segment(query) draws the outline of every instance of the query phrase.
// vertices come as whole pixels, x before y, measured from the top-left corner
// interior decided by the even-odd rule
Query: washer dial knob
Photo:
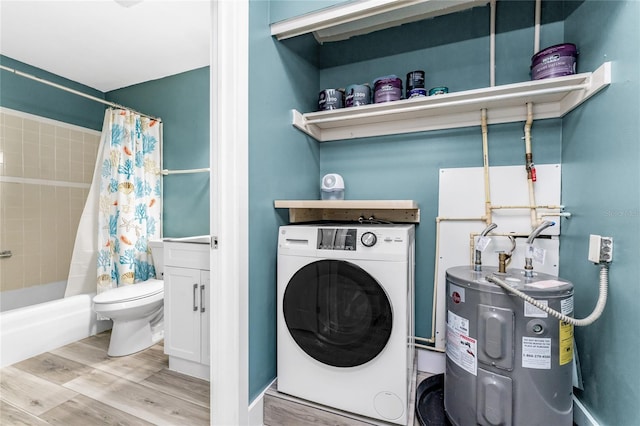
[[[366,247],[371,247],[375,245],[377,241],[377,238],[375,234],[371,232],[364,232],[366,233],[362,234],[361,239],[362,244]]]

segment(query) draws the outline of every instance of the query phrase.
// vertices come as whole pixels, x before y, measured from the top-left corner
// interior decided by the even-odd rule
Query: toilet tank
[[[156,279],[163,279],[164,268],[163,245],[163,240],[150,240],[148,244],[151,251],[152,256],[156,273]]]

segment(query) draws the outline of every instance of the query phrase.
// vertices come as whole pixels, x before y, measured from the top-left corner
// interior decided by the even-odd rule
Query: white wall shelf
[[[486,108],[488,124],[497,124],[524,121],[526,117],[526,103],[533,103],[534,120],[562,117],[611,83],[611,62],[605,62],[596,71],[567,76],[450,93],[442,95],[423,97],[328,111],[304,113],[293,110],[293,125],[320,142],[387,135],[399,134],[474,126],[479,126],[481,117],[480,110]]]
[[[289,223],[295,223],[321,221],[350,221],[357,222],[360,217],[367,219],[372,217],[378,220],[399,223],[420,223],[420,211],[416,202],[412,200],[274,200],[274,208],[289,208]]]
[[[353,36],[365,34],[375,31],[425,19],[448,14],[478,6],[486,5],[490,0],[361,0],[347,2],[306,14],[271,24],[271,34],[280,40],[305,34],[312,33],[319,43],[349,39]]]

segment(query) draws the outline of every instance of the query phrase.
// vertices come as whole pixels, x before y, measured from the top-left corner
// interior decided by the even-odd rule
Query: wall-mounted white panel
[[[442,218],[475,217],[483,217],[485,210],[484,175],[482,166],[474,168],[441,169],[439,185],[439,207],[438,216]],[[493,206],[529,206],[529,196],[526,171],[524,165],[521,166],[489,167],[490,185],[490,201]],[[534,192],[537,205],[560,205],[561,177],[561,168],[559,164],[536,165],[537,180],[534,184]],[[529,209],[502,209],[493,211],[493,222],[499,225],[494,232],[499,233],[518,233],[529,234],[531,227]],[[549,228],[542,233],[546,235],[560,235],[558,216],[547,218],[556,222],[556,226]],[[480,222],[475,232],[481,232],[484,227]],[[538,213],[549,213],[548,209],[538,209]]]

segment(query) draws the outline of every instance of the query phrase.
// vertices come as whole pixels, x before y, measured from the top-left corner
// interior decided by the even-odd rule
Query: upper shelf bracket
[[[488,109],[488,124],[496,124],[525,121],[526,117],[526,103],[533,103],[534,119],[558,118],[562,117],[611,83],[611,62],[605,62],[596,71],[555,78],[545,79],[451,93],[327,111],[314,112],[303,114],[293,109],[292,125],[320,142],[377,136],[409,133],[466,127],[480,125],[480,110],[484,108]]]
[[[281,40],[305,34],[312,33],[319,43],[344,40],[357,35],[361,35],[407,23],[452,13],[489,3],[489,0],[362,0],[347,2],[306,14],[271,24],[271,35]]]

